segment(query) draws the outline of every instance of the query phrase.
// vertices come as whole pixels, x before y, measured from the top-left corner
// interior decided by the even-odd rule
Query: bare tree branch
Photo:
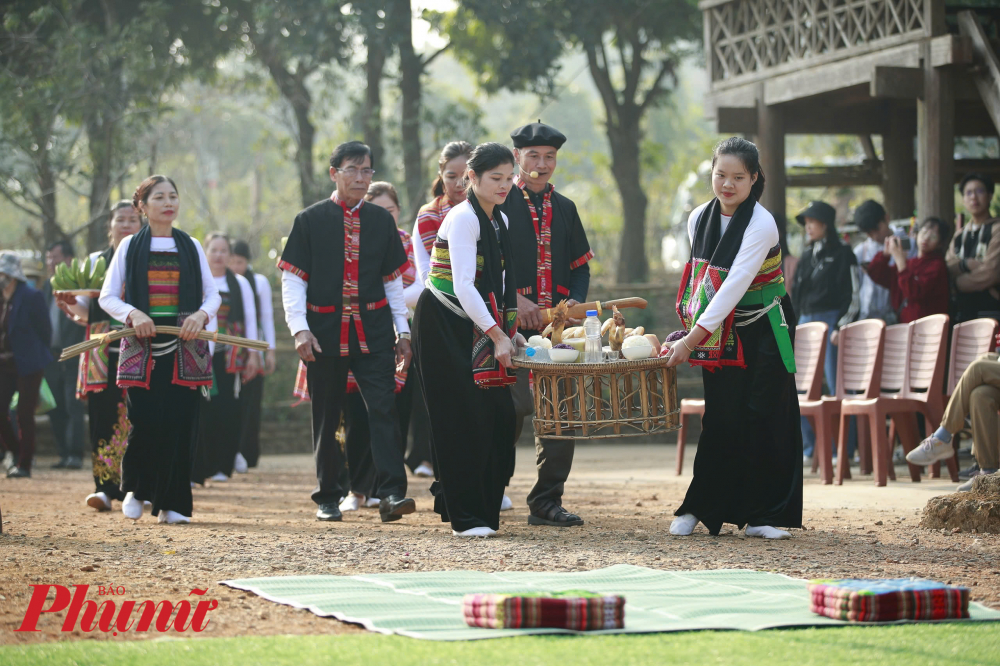
[[[660,98],[668,92],[662,85],[664,78],[668,75],[673,79],[675,72],[675,62],[667,55],[662,62],[660,67],[651,85],[644,98],[639,104],[640,110],[644,111],[652,105],[656,103]]]

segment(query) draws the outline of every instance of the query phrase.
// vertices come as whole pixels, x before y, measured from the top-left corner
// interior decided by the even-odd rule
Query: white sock
[[[453,529],[453,535],[460,537],[487,537],[494,536],[498,533],[485,525],[480,527],[476,527],[460,532]]]
[[[125,498],[122,502],[122,513],[128,518],[136,520],[142,517],[143,511],[143,502],[135,498],[133,492],[128,492]]]
[[[158,520],[159,523],[174,524],[185,524],[190,523],[190,518],[179,513],[168,510],[164,510],[159,513]]]
[[[683,536],[687,536],[691,534],[699,521],[693,514],[685,514],[675,518],[671,524],[669,530],[672,535]]]
[[[746,535],[749,537],[758,537],[768,539],[787,539],[792,536],[789,532],[769,526],[747,526],[746,531]]]

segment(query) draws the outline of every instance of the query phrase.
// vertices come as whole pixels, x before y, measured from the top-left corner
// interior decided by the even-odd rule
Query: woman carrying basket
[[[695,461],[693,480],[670,528],[671,535],[689,536],[700,521],[716,536],[724,522],[746,527],[747,536],[782,539],[791,535],[779,527],[802,527],[802,446],[797,395],[794,382],[793,327],[796,320],[784,286],[778,230],[772,215],[757,202],[765,184],[756,145],[739,137],[721,142],[714,151],[712,171],[713,201],[694,209],[687,224],[692,250],[679,287],[677,311],[687,334],[663,347],[671,368],[686,361],[703,367],[705,413]]]
[[[427,287],[419,298],[414,319],[414,348],[430,422],[433,468],[437,479],[430,488],[435,497],[435,510],[445,522],[450,522],[455,536],[491,536],[497,533],[504,489],[510,477],[516,415],[509,387],[517,381],[511,365],[517,313],[512,252],[506,217],[498,209],[513,185],[514,157],[509,149],[495,142],[478,145],[468,159],[468,199],[452,208],[439,229],[432,249]]]
[[[134,520],[142,517],[143,501],[151,501],[153,515],[166,523],[188,523],[193,512],[190,480],[192,439],[197,418],[199,394],[197,387],[212,385],[210,344],[195,337],[212,322],[222,300],[200,244],[184,232],[172,227],[181,203],[175,184],[166,176],[154,175],[141,182],[132,200],[136,208],[148,218],[149,225],[121,243],[109,267],[99,301],[101,306],[111,317],[135,329],[137,336],[124,338],[120,347],[117,386],[127,388],[127,417],[132,426],[122,464],[123,515]],[[180,325],[179,337],[157,334],[156,325]]]

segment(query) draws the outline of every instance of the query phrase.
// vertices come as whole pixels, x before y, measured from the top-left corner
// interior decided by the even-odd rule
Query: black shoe
[[[59,462],[54,463],[49,467],[52,469],[62,469],[67,468],[68,458],[60,458]]]
[[[342,514],[338,507],[337,503],[324,503],[319,505],[316,515],[317,519],[323,521],[342,521]]]
[[[67,469],[71,469],[75,470],[82,469],[82,459],[78,457],[73,456],[66,458],[65,467]]]
[[[379,511],[382,522],[392,522],[398,520],[404,515],[410,514],[415,512],[415,501],[411,498],[407,498],[396,495],[392,495],[381,499],[379,506]]]
[[[979,464],[974,462],[970,467],[964,470],[960,471],[958,475],[960,479],[966,480],[971,478],[976,473],[980,471]]]
[[[529,514],[528,521],[529,525],[540,525],[560,527],[578,526],[582,526],[584,523],[583,519],[576,515],[568,512],[558,504],[553,503],[539,510],[531,510]]]
[[[31,476],[30,470],[24,469],[16,466],[12,466],[6,474],[7,478],[30,478]]]

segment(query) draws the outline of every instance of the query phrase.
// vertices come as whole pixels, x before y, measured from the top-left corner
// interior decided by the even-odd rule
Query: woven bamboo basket
[[[667,358],[651,358],[636,361],[620,360],[601,363],[549,363],[514,359],[514,365],[532,370],[534,381],[534,431],[536,436],[555,439],[597,439],[649,435],[678,429],[680,404],[677,393],[675,368],[666,368]]]

